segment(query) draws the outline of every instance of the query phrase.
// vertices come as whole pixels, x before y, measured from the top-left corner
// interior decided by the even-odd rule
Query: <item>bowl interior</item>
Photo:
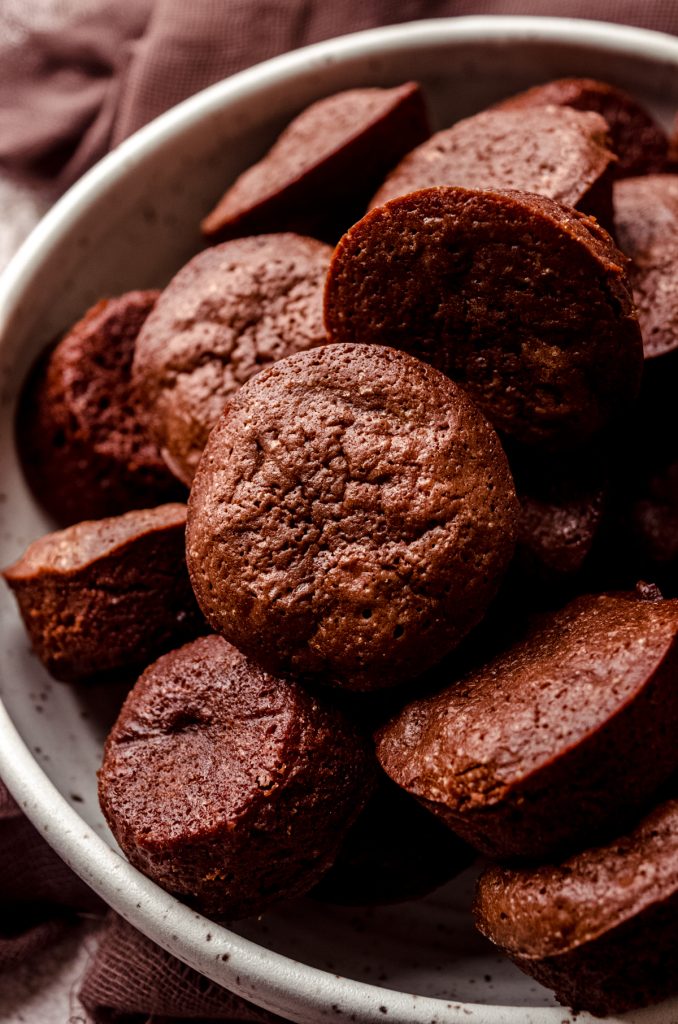
[[[392,85],[414,77],[424,85],[436,128],[444,126],[530,84],[563,75],[586,75],[605,79],[631,91],[668,125],[678,107],[678,42],[651,46],[652,35],[555,22],[548,28],[536,19],[498,20],[462,19],[370,33],[283,58],[214,88],[142,133],[96,170],[40,226],[0,292],[0,565],[8,565],[32,539],[53,527],[27,493],[12,445],[14,405],[21,381],[38,350],[98,298],[130,289],[161,285],[202,245],[196,224],[236,174],[264,152],[282,126],[309,102],[338,90],[359,85]],[[487,1012],[469,1009],[467,1019],[500,1021],[488,1007],[556,1007],[551,995],[500,958],[471,928],[467,915],[473,873],[426,899],[398,907],[362,911],[331,909],[301,899],[259,919],[239,923],[233,930],[264,946],[330,973],[399,991],[435,997],[435,1020],[457,1020],[458,1001],[488,1005]],[[112,687],[69,688],[52,681],[31,653],[12,598],[3,586],[0,590],[1,697],[20,736],[59,793],[96,832],[114,847],[97,805],[96,780],[102,742],[124,694]],[[425,1019],[389,1003],[384,993],[391,1020]],[[541,1010],[534,1021],[567,1021],[565,1010]],[[665,1020],[661,1009],[636,1015],[638,1021]],[[228,974],[213,966],[211,976],[230,982]],[[292,1011],[296,1020],[307,1020],[303,1008]]]

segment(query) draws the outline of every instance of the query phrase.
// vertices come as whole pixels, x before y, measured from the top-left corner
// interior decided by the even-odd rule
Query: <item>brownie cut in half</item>
[[[166,466],[155,443],[149,437],[142,404],[132,384],[131,373],[136,336],[159,296],[157,291],[136,291],[98,302],[61,339],[38,360],[23,389],[16,419],[16,439],[23,470],[35,497],[60,526],[117,515],[127,511],[185,499],[186,491]]]
[[[443,819],[459,835],[482,852],[494,857],[534,860],[582,845],[644,807],[678,768],[678,601],[660,599],[654,587],[641,592],[580,596],[560,610],[540,616],[523,639],[437,695],[411,703],[377,733],[377,756],[389,776]]]
[[[678,347],[678,174],[654,174],[624,179],[615,183],[614,194],[616,231],[620,248],[631,260],[629,273],[643,337],[645,359],[652,362],[675,351]],[[672,375],[678,377],[675,365],[678,359],[673,358]],[[666,372],[666,368],[658,367],[658,373]]]
[[[477,927],[521,969],[552,990],[562,1004],[603,1017],[657,1002],[678,991],[678,800],[674,797],[661,803],[628,832],[603,845],[587,849],[563,861],[530,868],[488,867],[478,881],[474,911]]]
[[[281,358],[326,342],[322,310],[324,284],[331,254],[329,245],[288,232],[233,240],[200,252],[179,271],[164,290],[142,328],[134,349],[133,378],[139,393],[144,395],[149,428],[165,459],[177,477],[190,486],[208,437],[229,399],[251,376]]]
[[[493,109],[510,110],[523,113],[533,108],[556,104],[582,111],[594,111],[601,115],[608,123],[613,150],[617,154],[616,177],[623,177],[664,171],[668,156],[668,140],[666,134],[641,104],[623,90],[604,82],[586,78],[563,78],[539,85],[505,100]]]
[[[595,221],[551,199],[526,192],[441,187],[424,189],[377,206],[342,237],[332,258],[325,295],[325,321],[330,341],[390,346],[410,352],[460,383],[499,431],[516,442],[551,451],[579,449],[626,414],[637,395],[642,371],[642,342],[626,271],[627,260]]]
[[[18,561],[2,573],[15,596],[35,653],[54,677],[67,682],[100,678],[112,673],[142,668],[161,653],[207,630],[194,598],[185,564],[185,541],[186,505],[169,504],[152,509],[134,510],[117,517],[80,523],[34,541]]]
[[[251,379],[237,393],[210,436],[190,493],[186,556],[197,599],[211,626],[269,671],[299,674],[318,682],[361,691],[391,686],[420,675],[462,640],[485,614],[513,553],[517,503],[508,464],[495,432],[462,390],[441,373],[406,354],[379,346],[329,345],[285,358]]]
[[[222,238],[273,231],[297,231],[319,237],[336,238],[361,214],[369,197],[387,172],[411,149],[427,138],[430,132],[423,95],[417,83],[410,82],[391,88],[362,88],[349,90],[321,99],[300,113],[287,127],[270,150],[261,160],[241,174],[201,224],[206,236]]]
[[[437,133],[407,155],[389,175],[371,200],[370,208],[382,205],[390,199],[433,186],[461,186],[469,188],[513,189],[543,195],[593,216],[609,231],[612,225],[612,186],[615,157],[610,148],[607,123],[598,114],[577,112],[564,107],[550,106],[518,111],[493,110],[481,112]]]
[[[165,655],[147,669],[130,692],[106,743],[99,778],[100,804],[112,831],[131,863],[167,890],[210,916],[232,919],[260,913],[277,902],[306,893],[330,866],[344,837],[369,796],[376,772],[371,748],[346,718],[304,691],[296,682],[266,674],[220,637],[208,635]]]

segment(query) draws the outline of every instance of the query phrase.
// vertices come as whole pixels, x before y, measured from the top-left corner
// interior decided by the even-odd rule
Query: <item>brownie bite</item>
[[[381,206],[390,199],[433,186],[461,186],[469,188],[514,189],[543,195],[594,216],[609,230],[612,223],[612,174],[615,158],[610,148],[607,124],[598,114],[578,112],[565,107],[551,106],[518,111],[493,110],[481,112],[437,133],[406,156],[385,180],[370,203],[370,208]]]
[[[252,233],[285,230],[300,231],[324,237],[336,237],[359,216],[369,197],[387,172],[411,149],[428,137],[430,131],[423,96],[417,83],[411,82],[392,88],[358,88],[332,95],[311,105],[293,120],[264,157],[238,177],[201,224],[205,235],[223,238]]]
[[[220,637],[208,636],[165,655],[146,670],[131,691],[108,738],[99,777],[99,798],[107,822],[131,863],[164,888],[211,917],[232,919],[260,913],[276,902],[307,892],[331,864],[341,841],[370,794],[374,773],[373,755],[346,718],[324,706],[294,682],[266,674]]]
[[[530,452],[523,452],[519,455],[508,455],[521,507],[514,567],[516,575],[526,584],[537,583],[547,587],[571,584],[579,578],[587,563],[602,525],[607,502],[607,470],[602,459],[580,452],[569,459],[562,458],[555,461]]]
[[[357,691],[394,685],[421,674],[457,644],[482,617],[496,591],[513,550],[517,504],[506,458],[494,431],[461,389],[440,373],[404,353],[377,346],[331,345],[284,359],[248,382],[234,397],[210,437],[190,494],[186,555],[198,602],[212,627],[270,671],[294,672]]]
[[[630,592],[579,597],[560,610],[539,617],[525,638],[436,696],[412,703],[377,734],[377,757],[389,776],[443,819],[459,835],[482,852],[498,858],[537,859],[581,844],[649,802],[658,788],[678,769],[678,601],[659,599],[651,588],[643,597]]]
[[[161,653],[206,630],[192,592],[185,563],[184,548],[186,505],[169,504],[152,509],[131,511],[120,516],[80,523],[43,537],[31,544],[21,558],[3,572],[4,579],[13,591],[33,648],[54,678],[69,682],[98,678],[142,668]]]
[[[614,195],[616,231],[620,248],[631,260],[629,272],[642,333],[646,360],[653,360],[672,352],[678,347],[678,174],[653,174],[639,177],[627,178],[615,184]],[[674,365],[674,377],[678,378],[678,374]]]
[[[626,260],[606,233],[590,219],[548,198],[521,192],[444,187],[427,189],[393,200],[373,210],[343,236],[333,255],[325,296],[325,321],[330,341],[385,345],[405,350],[430,363],[463,385],[497,429],[521,443],[555,451],[582,446],[625,413],[637,394],[642,367],[642,343],[626,272]]]
[[[479,878],[474,909],[477,928],[525,972],[554,991],[560,1003],[604,1017],[656,1002],[678,991],[678,799],[665,800],[632,829],[604,845],[585,850],[561,862],[532,868],[489,867]]]
[[[89,519],[95,519],[185,498],[185,490],[169,471],[146,428],[144,414],[131,381],[131,368],[137,334],[157,300],[157,291],[135,291],[96,303],[35,366],[23,389],[17,414],[16,433],[18,449],[26,478],[37,500],[61,526]]]
[[[335,904],[353,906],[391,904],[420,898],[443,885],[468,867],[476,857],[474,851],[453,834],[440,820],[422,807],[420,803],[381,774],[378,787],[346,836],[334,863],[311,893],[316,899]]]
[[[526,113],[533,108],[548,105],[559,105],[581,111],[593,111],[602,116],[608,124],[613,149],[618,158],[615,172],[618,177],[630,176],[661,171],[665,168],[668,152],[668,140],[666,134],[642,105],[624,91],[607,83],[587,78],[564,78],[542,84],[507,99],[494,108]]]
[[[144,395],[151,430],[166,461],[178,478],[190,485],[208,437],[230,397],[248,379],[269,364],[285,356],[322,344],[326,339],[322,316],[322,295],[332,249],[319,241],[289,233],[236,239],[200,252],[175,276],[160,297],[137,339],[133,370],[135,385]]]

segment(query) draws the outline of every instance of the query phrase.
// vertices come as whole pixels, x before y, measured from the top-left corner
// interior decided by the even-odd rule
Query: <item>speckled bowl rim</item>
[[[118,913],[155,942],[209,978],[258,1005],[304,1024],[333,1015],[370,1024],[387,1020],[411,1024],[558,1024],[569,1014],[561,1008],[502,1006],[462,1003],[395,991],[337,976],[277,954],[206,919],[171,897],[130,865],[93,830],[64,799],[30,753],[0,701],[0,774],[24,812],[66,863]],[[434,48],[454,42],[480,43],[498,41],[554,42],[635,55],[678,66],[678,39],[659,33],[604,23],[561,18],[483,16],[429,20],[366,31],[323,42],[262,63],[204,90],[151,122],[108,155],[74,185],[39,223],[0,278],[0,340],[19,305],[30,297],[32,276],[49,252],[53,252],[102,189],[134,172],[135,164],[165,141],[233,101],[245,99],[263,87],[282,85],[298,72],[318,70],[346,59],[382,54],[402,48]],[[678,1017],[678,1001],[634,1014],[634,1024],[657,1024]]]

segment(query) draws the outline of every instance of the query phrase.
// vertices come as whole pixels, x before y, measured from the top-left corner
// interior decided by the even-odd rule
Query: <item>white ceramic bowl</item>
[[[162,284],[201,245],[196,225],[231,178],[264,151],[282,125],[309,102],[334,91],[359,85],[391,85],[414,77],[423,83],[438,127],[535,82],[562,75],[593,75],[628,88],[668,124],[678,105],[678,40],[657,34],[591,22],[556,19],[479,17],[422,22],[371,31],[323,43],[262,64],[202,92],[137,133],[84,177],[40,223],[5,273],[0,287],[0,565],[6,565],[50,525],[27,493],[12,448],[12,416],[19,384],[39,348],[101,295]],[[333,1018],[371,1024],[561,1024],[571,1018],[545,991],[500,959],[472,929],[467,914],[472,877],[467,876],[425,900],[396,907],[359,912],[327,908],[304,899],[228,930],[189,910],[132,868],[120,855],[98,809],[95,777],[103,738],[122,695],[99,687],[76,689],[53,683],[31,653],[11,597],[3,587],[0,593],[1,694],[0,717],[0,772],[21,806],[55,849],[111,906],[160,945],[217,982],[260,1005],[302,1024]],[[677,1000],[625,1018],[643,1024],[678,1021]]]

